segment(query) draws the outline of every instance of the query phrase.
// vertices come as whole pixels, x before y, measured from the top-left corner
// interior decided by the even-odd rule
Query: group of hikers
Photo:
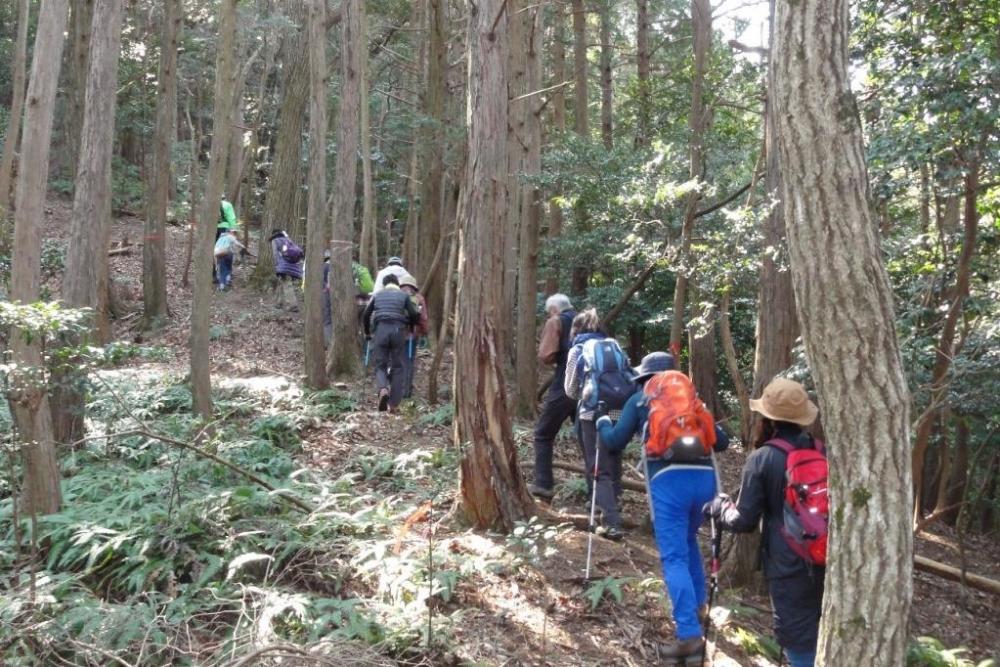
[[[615,541],[625,538],[620,506],[622,487],[622,455],[629,442],[638,435],[653,529],[676,628],[676,642],[661,649],[660,656],[675,663],[701,664],[705,657],[709,618],[709,591],[696,534],[706,517],[711,522],[713,585],[717,585],[720,531],[751,532],[763,521],[761,556],[773,608],[775,635],[791,667],[810,667],[814,664],[823,589],[828,513],[824,444],[806,431],[819,413],[801,383],[776,377],[749,406],[761,418],[760,430],[743,470],[739,495],[735,502],[722,492],[714,454],[726,450],[730,440],[699,398],[690,378],[675,369],[675,358],[665,351],[649,352],[635,369],[618,343],[604,333],[596,310],[575,311],[568,297],[556,293],[546,299],[547,318],[539,341],[538,360],[555,371],[534,430],[534,482],[528,489],[543,501],[554,497],[553,444],[565,420],[572,420],[585,467],[593,533]],[[599,511],[600,526],[593,520]]]
[[[356,294],[355,302],[359,309],[359,322],[365,337],[365,366],[374,361],[379,411],[395,412],[403,400],[412,395],[418,346],[429,331],[427,307],[417,281],[403,266],[400,257],[391,257],[373,281],[368,268],[359,263],[351,262]],[[271,233],[268,239],[274,260],[274,270],[276,282],[276,307],[280,310],[298,311],[304,272],[305,251],[286,231],[278,229]],[[232,204],[223,196],[220,203],[220,217],[217,225],[213,277],[219,291],[231,290],[233,261],[237,253],[246,253],[247,249],[237,238],[238,221]],[[332,308],[330,287],[331,253],[327,249],[324,254],[323,281],[324,340],[329,344],[332,336]]]

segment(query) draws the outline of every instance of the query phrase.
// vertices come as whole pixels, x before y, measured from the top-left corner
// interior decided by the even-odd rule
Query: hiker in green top
[[[238,221],[233,206],[227,199],[225,194],[222,194],[220,202],[220,217],[217,224],[216,243],[224,233],[231,231],[235,233],[238,226]],[[213,284],[218,284],[217,266],[213,262]]]

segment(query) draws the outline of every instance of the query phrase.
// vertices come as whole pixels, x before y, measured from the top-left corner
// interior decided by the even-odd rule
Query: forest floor
[[[449,408],[426,404],[426,371],[431,361],[425,349],[418,357],[416,398],[395,415],[377,413],[372,377],[342,389],[353,397],[355,409],[333,419],[316,419],[301,426],[298,465],[316,475],[354,474],[351,493],[394,507],[383,553],[410,556],[410,560],[396,559],[395,568],[420,564],[429,550],[447,557],[437,568],[455,573],[421,607],[403,606],[413,626],[424,627],[431,612],[434,650],[424,652],[424,664],[545,665],[657,665],[657,642],[670,642],[672,630],[655,546],[647,529],[635,528],[621,544],[594,538],[594,580],[583,583],[588,534],[565,526],[554,531],[529,523],[514,537],[468,530],[452,513],[457,485],[457,459],[453,449]],[[235,383],[259,392],[298,392],[302,369],[301,315],[276,311],[270,295],[255,291],[246,284],[252,267],[244,264],[235,268],[233,291],[213,295],[211,356],[213,383]],[[967,647],[966,658],[979,660],[1000,654],[996,598],[923,573],[916,573],[911,636],[931,635],[948,647]],[[730,586],[723,576],[712,636],[717,640],[714,665],[776,665],[767,595]],[[187,233],[168,225],[170,323],[148,340],[138,333],[138,315],[129,315],[116,324],[116,337],[170,349],[169,360],[133,362],[135,371],[182,378],[187,374],[190,291],[180,287]],[[141,247],[112,258],[111,272],[128,307],[137,313],[141,305]],[[964,552],[970,572],[1000,579],[1000,541],[965,536]],[[375,605],[407,597],[392,595],[394,570],[388,565],[377,578],[345,578],[343,591]],[[938,523],[917,539],[917,553],[957,566],[960,562],[956,534]],[[577,475],[559,470],[555,510],[580,515],[586,511],[585,487]],[[738,443],[720,458],[725,489],[736,490],[745,453]],[[48,238],[65,239],[68,205],[53,199],[48,205]],[[531,475],[531,423],[518,422],[513,425],[525,472]],[[643,494],[625,491],[624,514],[643,526],[649,514]],[[141,220],[117,219],[112,238],[141,242]],[[561,462],[580,465],[568,430],[561,435],[556,455]],[[439,377],[445,400],[451,395],[452,368],[447,358]],[[429,465],[443,468],[444,474],[420,474]],[[481,566],[503,561],[504,567]]]

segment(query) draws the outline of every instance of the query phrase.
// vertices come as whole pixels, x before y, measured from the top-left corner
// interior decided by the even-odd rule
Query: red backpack
[[[816,439],[814,448],[798,449],[783,439],[773,439],[764,443],[786,453],[785,473],[786,483],[784,504],[782,534],[792,551],[813,565],[826,566],[829,514],[828,475],[828,464],[823,443]]]

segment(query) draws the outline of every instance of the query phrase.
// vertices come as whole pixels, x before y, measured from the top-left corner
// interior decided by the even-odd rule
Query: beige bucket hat
[[[749,403],[751,410],[755,411],[772,420],[789,422],[805,426],[812,424],[818,415],[818,408],[809,398],[804,388],[800,383],[784,378],[776,378],[766,386],[760,399],[751,399]]]

